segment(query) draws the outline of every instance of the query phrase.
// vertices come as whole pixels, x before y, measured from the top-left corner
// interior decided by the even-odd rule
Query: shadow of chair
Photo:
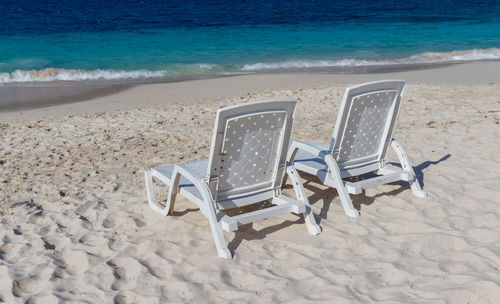
[[[302,172],[301,176],[305,190],[306,189],[313,193],[308,197],[310,205],[316,204],[320,201],[324,201],[319,213],[315,215],[316,220],[320,225],[322,220],[327,219],[331,204],[338,195],[336,189],[328,187],[321,187],[319,180],[316,176]],[[234,231],[234,236],[227,246],[233,255],[238,247],[243,241],[260,240],[264,239],[267,235],[296,224],[304,224],[304,219],[299,214],[296,221],[286,220],[278,224],[258,230],[253,228],[253,223],[243,225],[236,231]],[[374,203],[375,199],[386,195],[393,196],[398,195],[409,188],[409,184],[402,182],[395,182],[391,185],[400,185],[401,187],[390,191],[376,194],[372,196],[367,196],[365,191],[354,197],[353,204],[356,209],[360,210],[362,205],[368,206]],[[447,154],[435,161],[426,161],[414,167],[417,178],[423,179],[424,174],[423,170],[432,165],[436,165],[450,158],[452,154]],[[238,214],[243,212],[247,212],[251,209],[254,210],[268,207],[269,202],[263,202],[256,204],[240,208],[236,208],[228,213]],[[189,208],[179,212],[174,211],[173,216],[181,216],[194,211],[198,211],[198,208]],[[285,190],[292,190],[292,186],[288,183],[282,188]],[[419,181],[423,184],[423,180]]]
[[[323,200],[323,204],[320,213],[315,216],[319,225],[323,219],[327,219],[328,212],[331,204],[333,202],[334,198],[338,196],[337,189],[326,187],[322,189],[319,187],[321,184],[318,178],[313,175],[305,173],[301,173],[301,175],[305,189],[306,189],[313,193],[309,198],[310,205],[314,205],[319,201]],[[376,198],[387,195],[391,196],[395,196],[410,188],[408,184],[400,181],[387,184],[390,185],[399,185],[399,188],[386,192],[379,193],[372,196],[367,196],[365,190],[360,194],[353,196],[353,206],[360,211],[362,204],[367,206],[372,205]],[[432,165],[436,165],[451,158],[451,154],[447,154],[435,161],[426,161],[414,167],[415,174],[421,184],[424,185],[423,181],[424,175],[423,170]],[[400,163],[389,163],[395,166],[400,166]]]

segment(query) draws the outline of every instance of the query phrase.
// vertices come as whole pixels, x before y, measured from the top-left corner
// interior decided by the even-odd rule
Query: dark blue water
[[[130,1],[4,1],[0,2],[0,82],[47,80],[71,80],[206,75],[292,69],[429,63],[500,58],[500,1],[297,1]]]

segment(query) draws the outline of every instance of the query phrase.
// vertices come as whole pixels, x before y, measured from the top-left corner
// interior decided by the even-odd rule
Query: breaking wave
[[[437,63],[447,63],[483,60],[496,59],[500,59],[500,48],[490,48],[488,49],[477,49],[461,51],[443,52],[427,52],[400,59],[386,60],[343,59],[337,60],[305,60],[291,61],[247,64],[242,67],[241,71],[250,71],[288,69],[315,68],[328,67],[344,67],[367,66],[399,65]]]
[[[61,81],[99,80],[104,79],[108,80],[123,79],[129,79],[150,78],[163,77],[167,75],[167,71],[155,71],[141,70],[131,71],[109,70],[91,70],[91,71],[75,69],[66,69],[46,68],[48,69],[36,70],[17,70],[11,73],[0,73],[0,83],[23,82],[43,82],[60,80]]]
[[[447,52],[427,52],[400,59],[372,60],[362,59],[318,60],[301,60],[277,62],[264,62],[236,65],[220,65],[205,63],[183,65],[183,64],[169,66],[168,70],[153,71],[144,69],[131,71],[119,70],[92,70],[49,68],[38,70],[19,70],[9,73],[0,73],[0,84],[9,83],[64,81],[107,80],[160,78],[178,75],[188,76],[216,74],[226,75],[259,72],[257,71],[315,68],[336,67],[377,66],[445,63],[451,63],[482,60],[500,59],[500,48],[489,48]]]

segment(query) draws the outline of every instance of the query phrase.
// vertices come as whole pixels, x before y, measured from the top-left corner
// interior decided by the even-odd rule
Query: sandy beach
[[[46,107],[0,112],[0,302],[11,303],[250,303],[303,302],[328,303],[498,303],[500,293],[500,62],[477,62],[427,69],[375,74],[262,74],[169,83],[145,84],[89,100]],[[367,81],[393,78],[407,80],[407,85],[399,118],[394,134],[408,154],[429,197],[422,199],[414,197],[406,184],[393,184],[376,187],[351,198],[362,216],[354,220],[344,214],[337,192],[320,185],[313,176],[302,175],[312,208],[323,233],[314,237],[307,232],[302,217],[291,214],[242,226],[236,233],[224,233],[234,259],[226,260],[218,258],[207,221],[195,205],[179,196],[173,216],[163,217],[152,211],[147,204],[143,176],[144,170],[153,166],[207,159],[216,109],[251,100],[292,97],[298,100],[293,138],[328,144],[345,87]],[[388,159],[395,162],[396,156],[391,152]]]

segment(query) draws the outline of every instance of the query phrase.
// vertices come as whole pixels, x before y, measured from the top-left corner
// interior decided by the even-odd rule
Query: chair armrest
[[[212,196],[209,190],[208,186],[193,170],[186,166],[182,164],[176,164],[174,167],[174,174],[177,172],[191,182],[196,188],[200,193],[202,196],[203,201],[209,202],[213,202]],[[202,210],[203,214],[204,212],[209,210]]]
[[[294,141],[291,145],[289,151],[288,157],[288,161],[292,164],[296,154],[299,149],[302,149],[317,156],[324,160],[327,165],[328,170],[328,174],[332,179],[335,175],[334,172],[338,173],[338,178],[340,178],[340,170],[338,165],[331,153],[331,151],[323,149],[323,146],[314,143],[308,142],[298,141]]]
[[[288,162],[293,163],[296,154],[299,149],[301,149],[313,154],[318,157],[324,158],[325,155],[329,155],[331,151],[325,150],[323,146],[315,143],[300,141],[293,141],[291,145],[290,146],[287,157]]]
[[[391,146],[396,153],[401,165],[403,170],[408,171],[413,171],[413,169],[411,165],[411,163],[404,149],[400,143],[394,138],[392,138],[391,142]]]

